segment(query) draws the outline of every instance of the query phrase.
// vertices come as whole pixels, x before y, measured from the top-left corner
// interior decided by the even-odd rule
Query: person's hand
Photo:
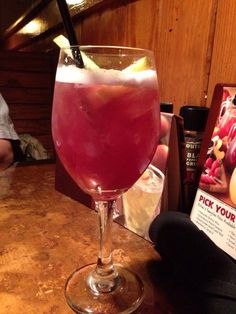
[[[160,141],[157,147],[153,160],[152,159],[152,164],[159,169],[164,173],[165,173],[166,169],[166,164],[168,156],[168,151],[169,149],[167,144],[166,137],[170,131],[170,123],[165,116],[161,115],[161,126]]]
[[[14,156],[12,146],[9,140],[4,139],[0,139],[0,170],[4,170],[5,169],[11,165],[14,159]]]

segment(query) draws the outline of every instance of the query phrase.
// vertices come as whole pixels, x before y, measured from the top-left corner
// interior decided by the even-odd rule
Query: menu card
[[[206,129],[199,158],[198,169],[198,187],[195,199],[191,213],[191,220],[212,239],[212,241],[233,258],[236,259],[236,85],[230,84],[218,84],[215,88]]]

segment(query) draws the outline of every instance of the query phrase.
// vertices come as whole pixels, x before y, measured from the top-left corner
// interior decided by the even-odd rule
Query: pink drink
[[[72,75],[66,76],[58,69],[55,86],[53,108],[53,135],[56,151],[63,164],[76,183],[86,192],[90,194],[97,200],[106,194],[109,199],[130,188],[144,171],[154,155],[159,136],[159,98],[157,90],[157,79],[154,71],[150,70],[127,75],[119,71],[106,71],[100,70],[95,72],[87,70],[75,69],[77,73],[77,80],[82,83],[76,83]]]

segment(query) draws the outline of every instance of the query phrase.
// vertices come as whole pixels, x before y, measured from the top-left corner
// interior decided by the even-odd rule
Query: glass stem
[[[89,284],[92,289],[96,292],[109,292],[115,289],[119,285],[120,279],[118,274],[113,264],[112,253],[112,231],[113,213],[117,205],[116,200],[100,201],[96,201],[95,203],[99,218],[100,240],[99,246],[99,250],[97,264],[95,269],[89,277]]]

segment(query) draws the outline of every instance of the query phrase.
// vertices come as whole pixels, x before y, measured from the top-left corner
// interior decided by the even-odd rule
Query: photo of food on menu
[[[228,204],[232,206],[236,206],[236,88],[224,88],[222,102],[219,116],[217,121],[211,138],[211,142],[208,150],[203,172],[201,175],[199,186],[202,190],[213,193],[211,194],[217,193],[217,197],[221,199]]]
[[[191,214],[191,220],[202,230],[222,249],[234,258],[236,258],[236,85],[232,86],[223,86],[221,91],[222,99],[218,105],[211,109],[219,109],[219,113],[215,122],[209,145],[205,156],[197,191]]]

